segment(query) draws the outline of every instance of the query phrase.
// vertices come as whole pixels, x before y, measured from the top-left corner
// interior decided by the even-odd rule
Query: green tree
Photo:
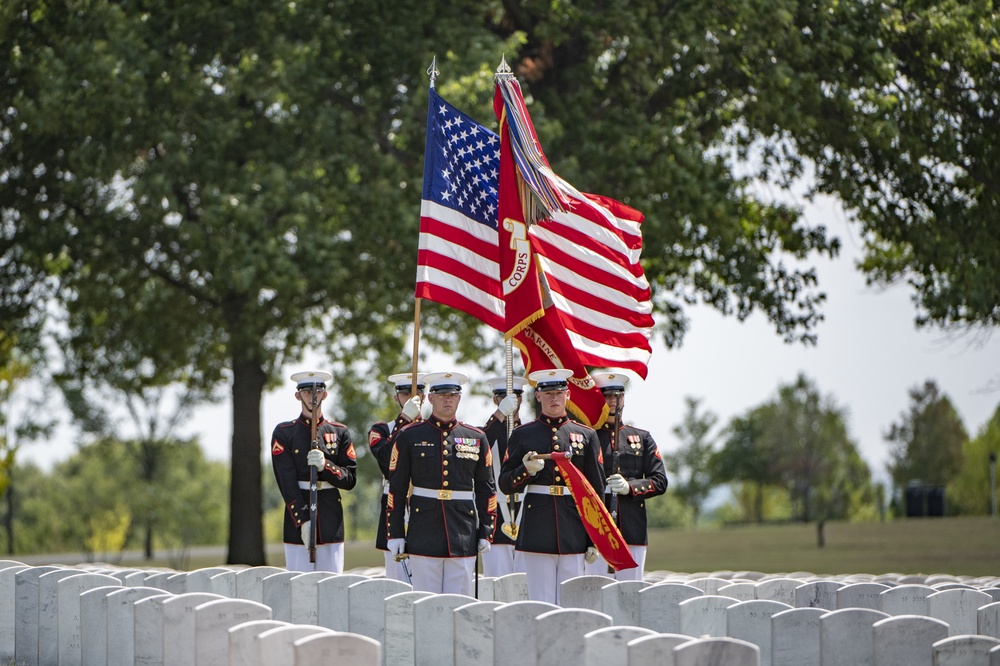
[[[927,485],[946,486],[961,469],[963,462],[963,449],[969,438],[966,430],[957,412],[946,394],[941,393],[933,380],[928,380],[921,386],[915,386],[909,390],[910,407],[908,411],[900,415],[900,420],[892,424],[884,436],[890,447],[890,461],[887,468],[896,487],[901,488],[911,481],[919,481]]]
[[[764,437],[765,426],[768,416],[766,407],[759,407],[749,411],[746,415],[734,417],[724,430],[722,449],[713,453],[710,460],[713,479],[720,483],[741,482],[745,495],[752,493],[752,501],[742,503],[747,509],[746,518],[758,522],[764,521],[765,493],[767,488],[779,484],[780,478],[778,467],[774,463],[774,454],[765,448],[767,443]]]
[[[674,468],[675,478],[670,484],[674,494],[687,504],[692,509],[692,522],[697,525],[704,502],[714,486],[710,468],[710,461],[714,445],[714,439],[710,434],[719,418],[710,411],[699,413],[700,400],[689,396],[685,398],[686,410],[681,423],[673,428],[673,432],[681,442],[681,447],[670,456]]]
[[[949,513],[964,515],[989,515],[991,510],[990,455],[1000,459],[1000,408],[998,408],[987,423],[983,425],[976,437],[966,442],[963,448],[962,464],[956,475],[952,478],[947,490]]]

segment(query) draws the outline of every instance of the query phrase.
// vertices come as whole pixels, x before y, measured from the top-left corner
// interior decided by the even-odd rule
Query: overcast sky
[[[691,325],[681,349],[668,351],[661,343],[655,343],[647,381],[632,384],[626,398],[626,422],[647,428],[667,455],[679,445],[672,431],[683,415],[685,396],[702,399],[702,407],[717,414],[720,426],[775,396],[779,385],[793,382],[802,371],[820,390],[849,412],[848,430],[878,480],[884,480],[888,448],[882,435],[909,408],[908,390],[932,378],[952,401],[971,436],[976,434],[1000,405],[1000,339],[949,338],[937,330],[916,330],[910,292],[904,285],[881,291],[866,287],[862,275],[852,266],[861,253],[855,230],[849,229],[839,208],[828,203],[805,208],[810,223],[824,224],[842,239],[843,250],[838,260],[818,262],[820,284],[829,297],[823,308],[826,318],[817,329],[819,341],[815,347],[784,344],[763,317],[756,314],[743,324],[704,306],[690,309]],[[228,401],[198,410],[183,434],[199,436],[208,456],[228,461],[231,441],[231,408]],[[265,450],[274,425],[297,415],[291,383],[264,396],[262,431]],[[66,437],[54,446],[29,445],[23,449],[25,457],[39,462],[69,456],[74,438]],[[458,413],[463,421],[482,425],[492,410],[484,398],[465,397]],[[421,371],[452,369],[446,358],[438,357]],[[283,369],[285,377],[307,365],[323,365],[317,361]],[[357,444],[364,444],[366,433],[353,433]],[[336,406],[328,404],[327,414],[336,419]],[[469,370],[474,380],[486,379],[473,370]]]

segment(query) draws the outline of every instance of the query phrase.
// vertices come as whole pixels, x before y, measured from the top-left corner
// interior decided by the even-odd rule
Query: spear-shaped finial
[[[513,78],[513,74],[511,69],[506,62],[504,54],[495,74],[495,82],[507,81]]]
[[[430,66],[427,70],[427,74],[430,76],[430,87],[432,90],[435,86],[435,82],[436,78],[440,72],[439,71],[436,66],[436,55],[432,57],[432,62]]]

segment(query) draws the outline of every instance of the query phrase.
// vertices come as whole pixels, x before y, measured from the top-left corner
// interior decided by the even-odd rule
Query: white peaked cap
[[[300,389],[302,388],[319,386],[326,388],[327,383],[333,379],[330,373],[322,371],[304,371],[292,374],[290,378],[296,384],[296,388]]]
[[[617,390],[624,391],[629,382],[629,377],[621,371],[613,370],[611,371],[606,371],[591,373],[591,375],[599,389],[603,390]]]
[[[387,381],[394,384],[394,386],[398,389],[402,388],[411,389],[413,384],[413,373],[398,373],[388,376]],[[417,373],[416,382],[418,389],[423,388],[425,374],[421,373]]]
[[[485,380],[485,383],[490,386],[492,393],[506,393],[507,387],[506,377],[495,377]],[[528,379],[521,377],[513,377],[513,391],[516,393],[522,393],[525,387],[528,383]]]
[[[456,372],[437,372],[425,375],[424,380],[430,393],[460,393],[462,385],[468,382],[468,377],[464,374]]]
[[[537,371],[530,373],[528,377],[530,381],[534,382],[536,386],[536,391],[559,390],[568,388],[568,379],[573,376],[573,372],[568,369],[557,369],[559,368]]]

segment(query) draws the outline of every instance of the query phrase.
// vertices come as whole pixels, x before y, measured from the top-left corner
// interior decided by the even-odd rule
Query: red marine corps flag
[[[564,478],[569,488],[584,526],[594,545],[609,565],[617,571],[637,567],[623,536],[604,504],[580,469],[573,465],[566,452],[553,452],[551,456]]]

